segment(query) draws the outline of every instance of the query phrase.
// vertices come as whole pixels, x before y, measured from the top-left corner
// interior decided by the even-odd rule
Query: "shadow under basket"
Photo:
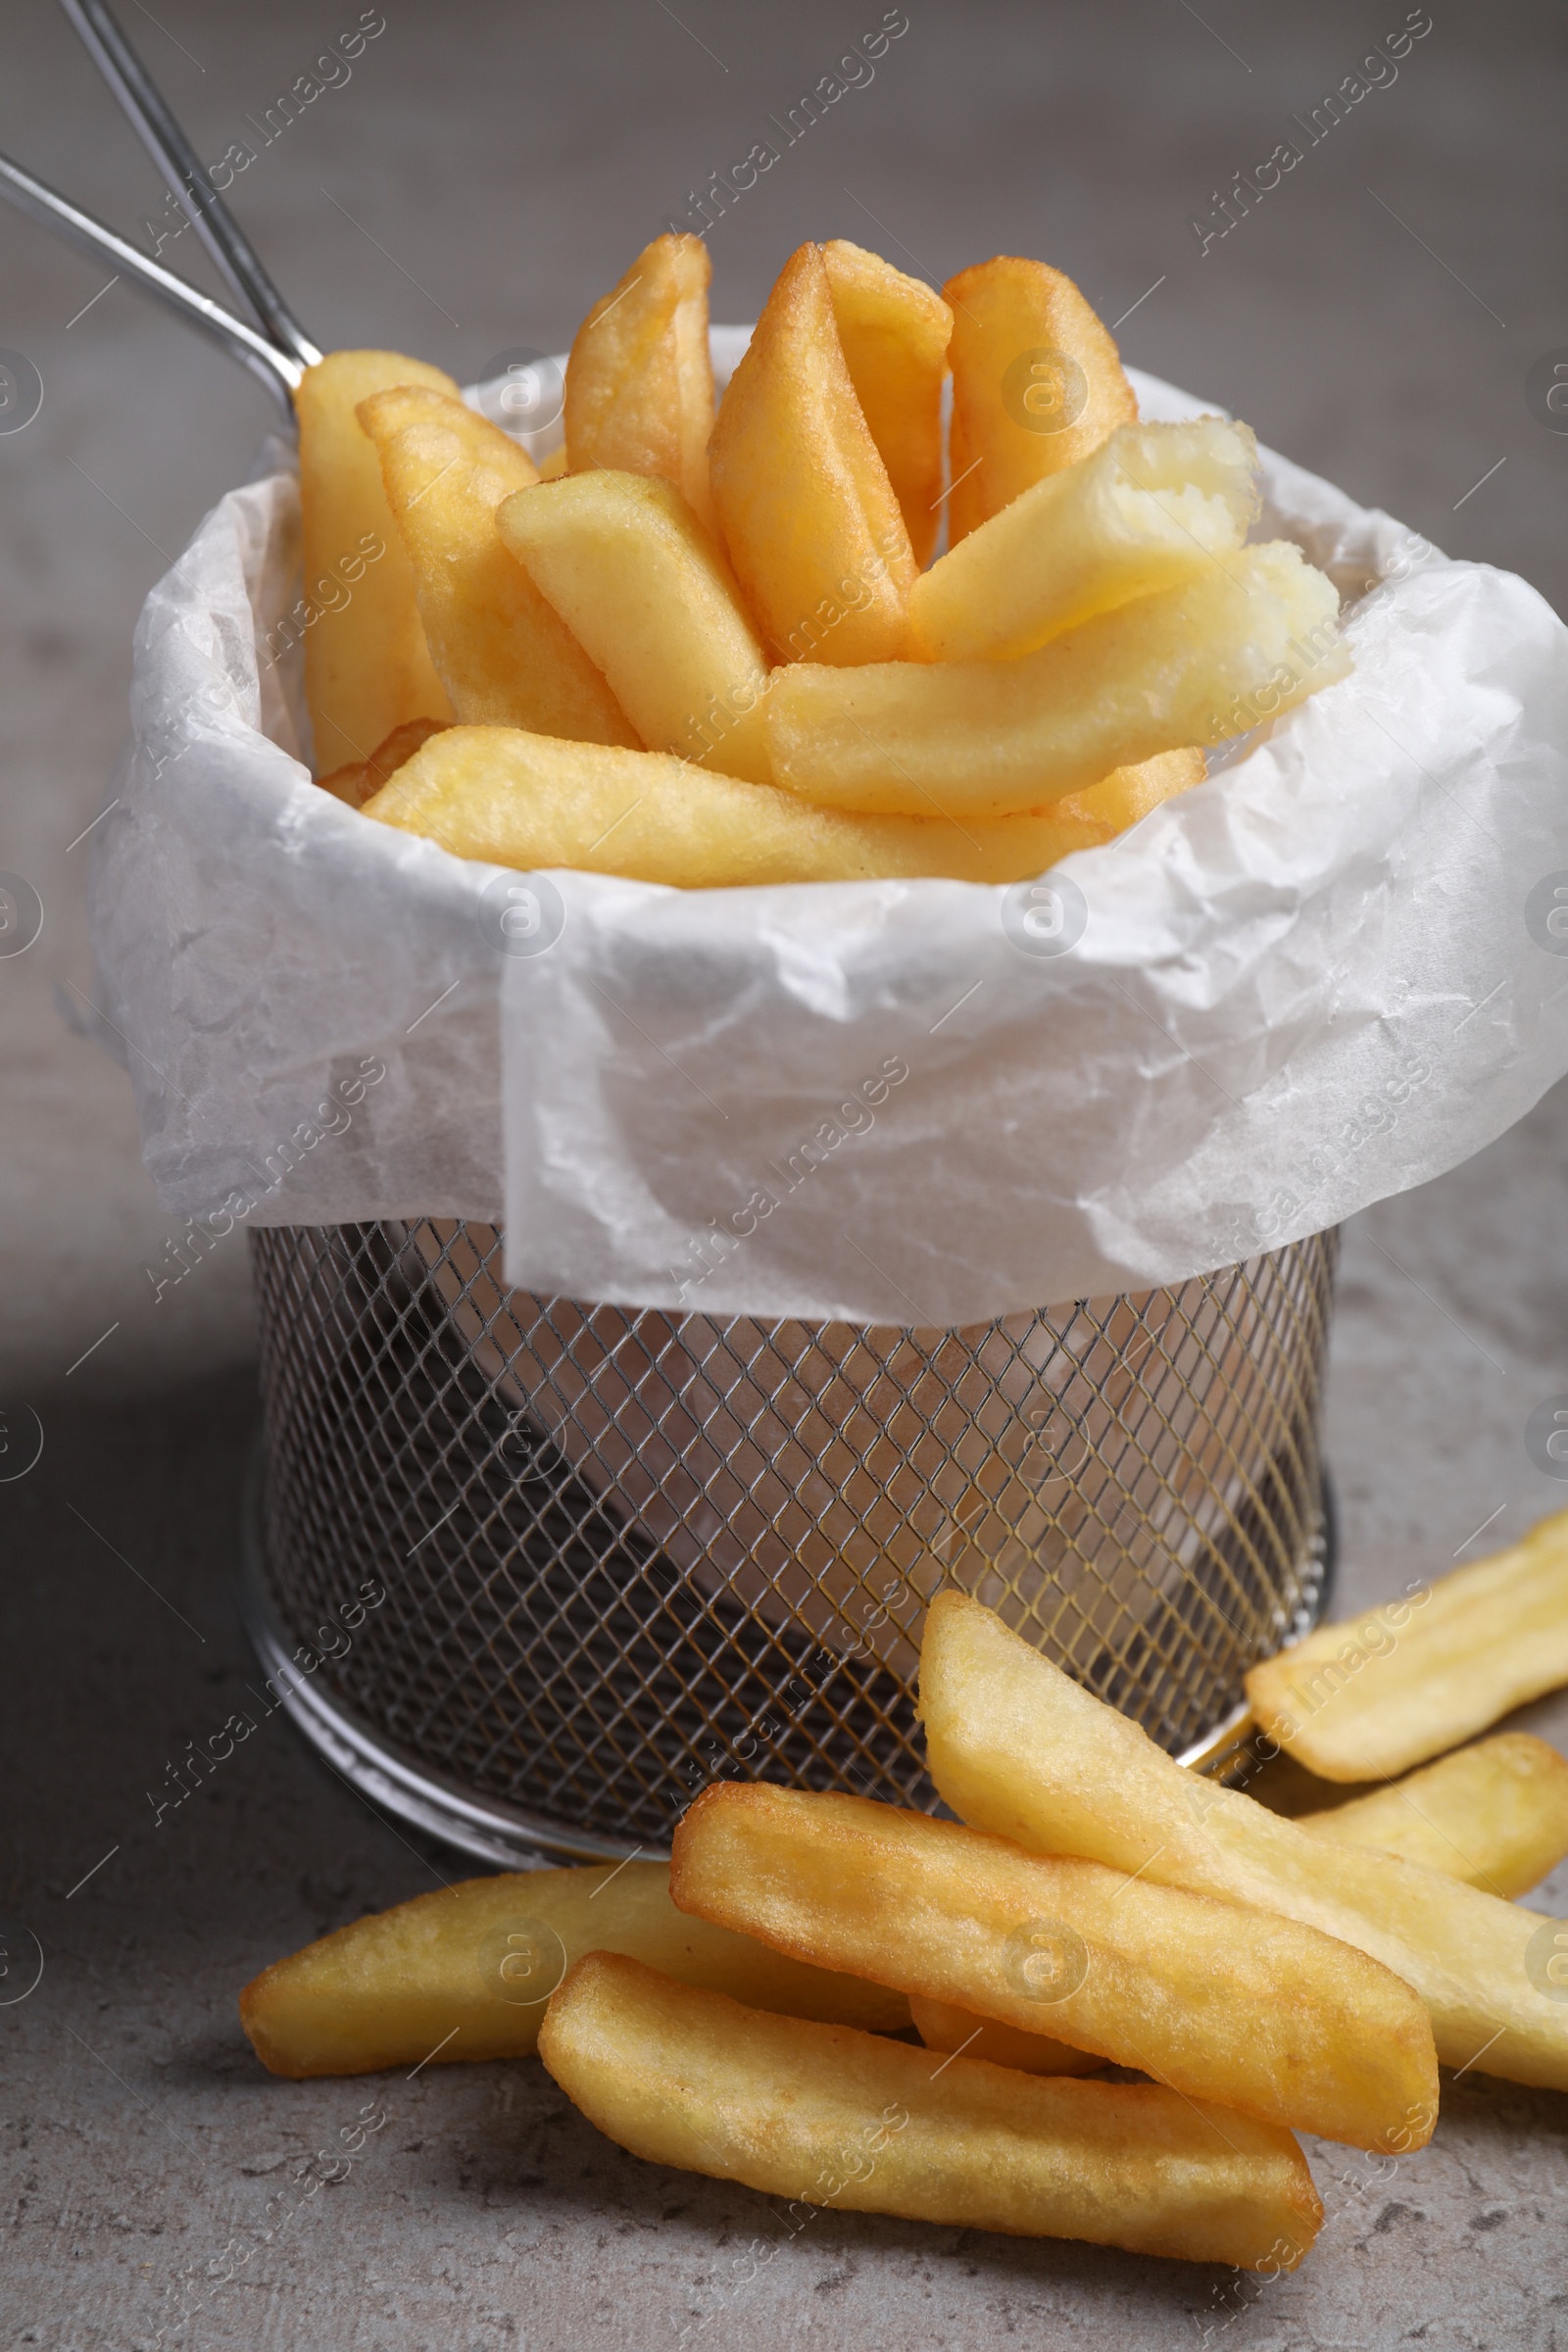
[[[944,1585],[974,1592],[1032,1643],[1189,1763],[1218,1770],[1245,1728],[1244,1672],[1316,1622],[1332,1571],[1332,1524],[1319,1451],[1321,1395],[1338,1235],[1332,1231],[1181,1285],[948,1331],[782,1322],[592,1306],[507,1291],[493,1228],[434,1220],[254,1231],[265,1431],[246,1503],[243,1589],[247,1625],[279,1699],[331,1764],[379,1804],[473,1856],[503,1865],[664,1852],[679,1812],[710,1778],[758,1778],[937,1810],[915,1721],[915,1672],[923,1608]]]

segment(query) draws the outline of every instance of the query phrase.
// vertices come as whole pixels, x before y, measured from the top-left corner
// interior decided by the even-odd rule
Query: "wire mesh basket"
[[[715,1775],[766,1778],[934,1809],[914,1719],[914,1675],[923,1608],[945,1583],[973,1592],[1046,1653],[1190,1761],[1217,1752],[1236,1726],[1245,1669],[1310,1625],[1322,1604],[1329,1549],[1318,1421],[1337,1237],[1327,1233],[1177,1287],[941,1331],[669,1315],[508,1292],[499,1234],[478,1224],[429,1220],[256,1231],[265,1442],[248,1519],[246,1604],[251,1629],[285,1704],[331,1760],[371,1796],[473,1854],[503,1863],[661,1850],[694,1790]]]

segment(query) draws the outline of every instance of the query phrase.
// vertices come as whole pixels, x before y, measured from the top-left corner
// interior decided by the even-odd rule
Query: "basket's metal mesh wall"
[[[1206,1734],[1238,1700],[1246,1666],[1276,1648],[1312,1603],[1321,1554],[1319,1406],[1336,1242],[1330,1233],[1179,1287],[951,1332],[625,1312],[505,1292],[499,1236],[483,1226],[431,1221],[255,1232],[266,1428],[265,1572],[277,1618],[301,1642],[372,1576],[389,1595],[323,1677],[351,1712],[408,1761],[568,1828],[662,1841],[693,1788],[721,1771],[930,1805],[911,1701],[922,1608],[945,1581],[974,1592],[1051,1656],[1175,1751]]]

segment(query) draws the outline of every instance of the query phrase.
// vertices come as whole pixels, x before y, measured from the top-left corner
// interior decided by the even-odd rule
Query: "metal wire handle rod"
[[[307,368],[318,364],[324,355],[304,332],[251,244],[213,186],[194,148],[103,0],[60,0],[67,15],[151,156],[172,186],[199,237],[232,292],[252,310],[273,343]]]
[[[0,194],[30,218],[52,228],[89,256],[112,264],[119,272],[216,342],[270,388],[291,420],[294,396],[306,370],[302,362],[144,255],[96,219],[0,154]]]

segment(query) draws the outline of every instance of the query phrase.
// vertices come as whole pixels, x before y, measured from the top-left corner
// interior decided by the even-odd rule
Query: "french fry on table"
[[[1323,1838],[1393,1853],[1509,1900],[1535,1887],[1568,1853],[1568,1761],[1542,1739],[1516,1733],[1499,1735],[1451,1753],[1403,1780],[1347,1802],[1297,1818],[1300,1826]]]
[[[1177,585],[1103,613],[1015,661],[922,663],[897,660],[847,669],[801,662],[777,672],[768,695],[766,728],[775,780],[816,804],[863,810],[971,818],[1035,809],[1083,789],[1113,769],[1182,746],[1214,741],[1294,706],[1348,669],[1348,658],[1338,637],[1338,592],[1288,541],[1239,549]]]
[[[501,539],[604,675],[644,744],[756,782],[771,782],[762,718],[769,670],[726,560],[678,491],[662,479],[602,468],[507,499],[497,513]]]
[[[917,1994],[909,1996],[910,2015],[925,2046],[940,2052],[961,2055],[1032,2074],[1080,2076],[1100,2071],[1106,2062],[1097,2053],[1079,2050],[1045,2034],[1021,2030],[949,2002],[933,2000]]]
[[[1078,2238],[1136,2251],[1270,2271],[1293,2270],[1312,2244],[1323,2212],[1300,2149],[1286,2131],[1158,2087],[1045,2079],[956,2056],[934,2063],[931,2051],[851,2029],[763,2014],[717,1993],[691,1989],[633,1960],[599,1951],[579,1962],[551,2001],[538,2051],[557,2083],[602,2132],[637,2156],[792,2200],[794,2211],[823,2205],[1023,2235]]]
[[[1124,1871],[1299,1920],[1382,1961],[1420,1994],[1430,2012],[1439,2061],[1527,2083],[1568,2089],[1568,2004],[1555,1997],[1546,1971],[1556,1957],[1559,1924],[1397,1857],[1331,1840],[1183,1769],[1130,1720],[1085,1690],[976,1600],[948,1590],[927,1612],[920,1669],[920,1702],[930,1773],[942,1796],[962,1819],[1040,1853],[1084,1855]],[[1411,2146],[1431,2127],[1411,2118]]]
[[[1108,331],[1071,280],[1041,262],[999,256],[957,274],[942,290],[955,318],[950,356],[955,389],[950,437],[949,533],[951,547],[1035,483],[1079,463],[1120,425],[1137,421],[1137,403]]]
[[[929,661],[1015,659],[1095,615],[1180,581],[1242,545],[1258,510],[1255,440],[1248,427],[1205,416],[1190,422],[1120,427],[1100,449],[1069,469],[1039,481],[964,538],[916,581],[908,603],[912,654]]]
[[[511,729],[451,727],[427,742],[364,808],[377,821],[437,841],[453,855],[531,870],[565,866],[688,888],[931,876],[998,884],[1040,874],[1066,848],[1082,846],[1052,810],[1042,816],[963,821],[861,815],[816,807],[766,784],[752,784],[664,755],[564,741]],[[1137,781],[1104,779],[1124,804],[1142,797]]]
[[[577,740],[635,747],[639,740],[597,665],[497,535],[496,513],[503,501],[538,481],[533,465],[515,440],[460,401],[420,387],[396,387],[365,400],[358,412],[361,426],[378,454],[389,503],[414,568],[418,605],[430,653],[460,720],[466,724],[507,724]]]
[[[1431,2028],[1419,1997],[1387,1968],[1298,1921],[1138,1878],[1090,1860],[1043,1857],[982,1832],[858,1797],[730,1783],[708,1788],[676,1828],[669,1890],[678,1908],[758,1938],[792,1956],[970,2009],[1026,2032],[1046,2032],[1187,2092],[1283,2126],[1371,2149],[1423,2144],[1429,2132],[1398,2139],[1413,2110],[1437,2116],[1438,2081]]]
[[[567,367],[564,399],[565,448],[571,472],[602,466],[662,477],[676,486],[707,528],[713,528],[707,452],[715,410],[709,337],[708,288],[711,270],[707,248],[696,235],[665,233],[647,246],[612,292],[592,307],[573,341]]]
[[[859,406],[903,514],[916,565],[928,564],[940,530],[943,464],[941,406],[954,317],[945,302],[921,281],[907,276],[876,255],[845,240],[832,240],[821,248],[840,343]]]
[[[917,570],[899,502],[859,406],[838,334],[827,270],[819,247],[807,244],[793,255],[776,280],[753,338],[724,393],[709,448],[713,501],[728,556],[761,632],[777,661],[850,664],[893,659],[905,650],[906,604]]]
[[[240,1993],[241,2022],[268,2069],[290,2078],[362,2073],[431,2059],[439,2064],[532,2053],[549,1997],[577,1957],[594,1948],[632,1955],[686,1983],[744,1997],[753,2007],[885,2032],[908,2025],[904,1997],[855,1978],[834,1978],[676,1911],[668,1896],[666,1865],[636,1861],[472,1879],[358,1920],[264,1970]]]
[[[387,502],[376,452],[360,428],[355,412],[362,401],[393,384],[420,385],[456,398],[458,385],[440,369],[397,354],[375,351],[336,351],[306,371],[295,399],[299,432],[304,586],[316,615],[304,634],[306,688],[313,728],[316,771],[319,777],[367,760],[393,730],[417,716],[450,721],[452,707],[431,662],[416,603],[413,569]]]
[[[1396,1775],[1472,1737],[1512,1709],[1568,1683],[1568,1510],[1544,1519],[1518,1544],[1448,1574],[1412,1597],[1380,1606],[1342,1624],[1323,1627],[1248,1674],[1246,1689],[1260,1727],[1311,1771],[1329,1780],[1354,1782]]]

